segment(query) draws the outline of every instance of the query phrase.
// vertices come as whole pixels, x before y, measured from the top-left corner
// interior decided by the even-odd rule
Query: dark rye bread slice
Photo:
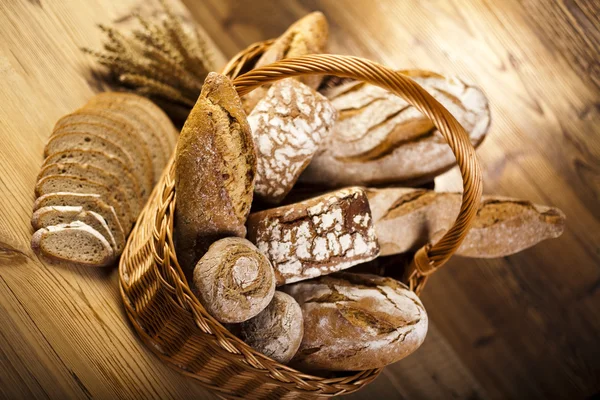
[[[165,112],[148,98],[131,93],[115,92],[102,92],[92,98],[88,103],[89,106],[100,104],[106,105],[111,108],[121,104],[135,111],[139,111],[141,116],[146,116],[151,119],[156,126],[159,127],[162,134],[157,135],[157,139],[165,149],[168,149],[167,155],[170,156],[175,149],[179,132],[175,127]]]
[[[48,206],[37,209],[34,213],[31,221],[33,228],[37,230],[54,225],[65,224],[77,221],[83,222],[93,228],[109,241],[115,253],[117,252],[117,246],[114,238],[107,223],[101,215],[93,211],[86,210],[81,206]]]
[[[101,195],[103,200],[114,208],[119,218],[121,225],[126,233],[129,233],[136,218],[129,208],[123,192],[118,188],[110,188],[98,182],[72,175],[51,175],[43,178],[37,182],[35,189],[35,193],[37,197],[50,193],[64,192],[83,193],[91,193]]]
[[[34,206],[34,212],[44,207],[59,206],[80,206],[87,210],[93,211],[103,217],[106,222],[115,241],[116,245],[116,255],[118,255],[123,251],[126,240],[126,232],[124,232],[114,208],[105,202],[100,194],[64,192],[57,192],[43,195],[36,199]]]
[[[87,124],[97,124],[109,127],[113,130],[117,131],[126,136],[125,141],[134,141],[138,147],[143,148],[148,156],[151,163],[153,176],[153,183],[155,183],[160,175],[166,164],[166,160],[165,149],[150,134],[156,130],[150,123],[139,118],[131,113],[115,109],[110,109],[98,104],[98,106],[87,106],[71,114],[64,117],[56,124],[55,129],[60,131],[72,125]]]
[[[59,162],[61,163],[50,164],[44,167],[40,172],[37,179],[39,180],[45,176],[54,175],[69,175],[78,176],[101,183],[108,187],[118,187],[123,191],[127,199],[128,204],[133,213],[138,216],[143,206],[142,200],[137,195],[134,187],[126,185],[126,181],[115,176],[101,169],[87,164],[83,164],[75,162]]]
[[[49,157],[55,154],[73,149],[95,150],[116,158],[120,160],[126,165],[131,167],[132,172],[140,185],[144,188],[147,193],[150,193],[153,187],[152,185],[151,176],[144,171],[142,172],[134,168],[134,164],[129,154],[124,151],[120,146],[113,142],[93,134],[82,132],[69,132],[56,135],[52,135],[46,145],[44,153],[45,157]]]
[[[102,235],[85,223],[79,221],[75,221],[69,224],[63,224],[45,227],[40,229],[33,234],[31,245],[33,250],[41,256],[51,262],[75,266],[98,267],[103,267],[112,263],[115,259],[114,252],[109,243]]]
[[[145,203],[149,195],[149,191],[139,185],[138,181],[131,172],[130,167],[118,158],[103,152],[92,150],[75,148],[56,153],[49,156],[43,161],[42,168],[51,164],[66,162],[75,162],[90,165],[101,169],[118,177],[124,181],[123,185],[128,186],[132,186],[137,196]]]
[[[111,141],[120,147],[129,156],[132,161],[131,168],[138,175],[150,182],[153,187],[154,179],[151,160],[147,148],[141,143],[139,138],[133,138],[122,130],[116,129],[104,124],[90,123],[76,123],[62,126],[54,130],[52,136],[72,132],[80,132],[92,134],[107,140]]]

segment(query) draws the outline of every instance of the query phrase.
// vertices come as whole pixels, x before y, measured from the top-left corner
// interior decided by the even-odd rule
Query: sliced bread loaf
[[[64,263],[69,265],[102,267],[111,264],[115,259],[114,251],[107,240],[97,231],[85,223],[79,221],[75,221],[68,224],[62,224],[45,227],[38,230],[33,234],[31,243],[32,249],[41,256],[52,262]]]
[[[117,247],[116,242],[104,218],[99,214],[93,211],[87,211],[81,206],[46,206],[35,211],[32,217],[32,226],[36,230],[50,226],[70,223],[75,221],[79,221],[88,225],[97,231],[108,240],[115,253],[117,253]]]
[[[50,175],[69,175],[78,176],[101,183],[108,187],[119,187],[124,193],[131,211],[137,216],[140,212],[143,205],[142,200],[135,191],[135,187],[128,185],[127,180],[117,178],[115,175],[93,166],[87,164],[83,164],[75,162],[62,162],[47,165],[41,170],[38,176],[38,180]]]
[[[119,220],[125,232],[129,233],[137,217],[130,210],[123,192],[117,187],[109,188],[101,183],[77,176],[71,175],[49,175],[38,181],[35,188],[35,193],[38,197],[49,193],[66,192],[99,194],[105,202],[111,205],[115,210],[119,218]]]
[[[116,247],[116,253],[117,257],[123,251],[126,240],[126,232],[124,232],[114,208],[106,203],[99,194],[64,192],[44,194],[36,200],[34,204],[34,212],[42,208],[56,206],[81,206],[83,209],[92,211],[102,216],[106,222],[115,241]]]

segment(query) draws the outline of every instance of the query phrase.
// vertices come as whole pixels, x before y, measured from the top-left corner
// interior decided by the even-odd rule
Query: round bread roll
[[[353,371],[380,368],[404,358],[418,348],[425,338],[428,326],[427,314],[419,298],[403,284],[392,279],[371,275],[344,273],[338,273],[313,280],[285,286],[284,290],[298,301],[302,309],[304,321],[304,336],[298,352],[290,363],[295,367],[310,370]]]
[[[289,362],[296,353],[301,343],[303,335],[303,320],[301,308],[297,302],[290,296],[282,292],[276,291],[271,303],[261,312],[253,318],[240,324],[239,336],[246,343],[263,354],[283,364]]]
[[[245,321],[257,315],[270,303],[275,291],[275,276],[273,268],[268,260],[252,243],[245,239],[234,237],[219,240],[213,243],[205,254],[196,265],[193,276],[193,287],[198,298],[208,312],[216,319],[224,323],[237,323]]]

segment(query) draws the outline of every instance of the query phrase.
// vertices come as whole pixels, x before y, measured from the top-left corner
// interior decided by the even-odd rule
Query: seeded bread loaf
[[[256,156],[250,130],[237,93],[228,77],[211,72],[206,79],[199,98],[185,123],[178,141],[175,160],[177,205],[175,212],[175,244],[180,265],[190,271],[212,243],[221,238],[233,236],[244,237],[246,233],[244,223],[249,212],[253,194],[256,166]]]
[[[193,279],[193,287],[198,298],[208,312],[219,321],[226,323],[237,323],[245,321],[257,315],[270,303],[275,291],[275,278],[273,268],[268,260],[252,243],[245,239],[232,237],[219,240],[213,243],[198,262],[194,270]]]
[[[248,219],[248,237],[269,259],[275,269],[278,285],[316,277],[348,268],[359,263],[371,260],[379,254],[379,247],[372,222],[371,213],[365,193],[361,188],[347,188],[294,204],[258,212],[251,214]]]
[[[284,365],[289,362],[296,353],[301,343],[304,329],[302,311],[298,303],[290,296],[282,292],[276,291],[270,304],[255,317],[240,324],[240,338],[254,349]]]
[[[309,281],[301,282],[284,287],[284,291],[291,295],[301,305],[304,321],[304,336],[298,352],[291,362],[292,366],[302,369],[314,370],[353,371],[384,367],[407,356],[418,348],[425,339],[428,326],[428,318],[420,299],[403,284],[392,279],[370,275],[339,273]]]
[[[42,257],[49,261],[77,266],[104,267],[108,265],[114,261],[114,252],[109,243],[101,234],[83,222],[75,221],[68,224],[63,224],[41,228],[33,234],[31,244],[34,251]]]
[[[405,188],[388,188],[384,189],[366,189],[372,211],[376,232],[380,243],[382,256],[414,251],[428,243],[435,242],[449,229],[459,212],[461,201],[461,193],[440,193],[426,190]],[[455,254],[468,257],[487,258],[502,257],[516,253],[547,239],[559,237],[564,230],[565,216],[559,209],[530,203],[526,201],[496,196],[483,196],[481,204],[472,226]]]
[[[293,79],[284,79],[273,84],[264,98],[260,100],[248,118],[257,151],[257,175],[255,187],[255,193],[267,202],[279,203],[289,192],[318,149],[323,138],[327,136],[336,119],[337,112],[326,98],[303,84]]]

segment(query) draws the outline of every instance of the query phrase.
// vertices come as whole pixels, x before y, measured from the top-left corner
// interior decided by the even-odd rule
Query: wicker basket
[[[373,381],[382,370],[376,369],[352,373],[341,373],[323,377],[309,375],[279,363],[255,351],[233,335],[206,312],[191,290],[177,261],[173,243],[173,224],[176,201],[173,155],[130,236],[119,266],[121,292],[129,318],[142,339],[157,356],[225,398],[240,399],[319,398],[353,393]],[[405,280],[417,294],[423,289],[429,275],[448,260],[461,243],[478,208],[481,195],[481,175],[474,150],[465,131],[455,118],[430,95],[409,78],[373,62],[355,57],[331,55],[313,55],[284,60],[240,75],[272,43],[268,41],[253,45],[236,56],[225,68],[224,72],[232,78],[239,94],[244,95],[260,85],[287,77],[314,74],[326,74],[357,79],[381,86],[402,97],[431,119],[445,138],[455,155],[463,177],[464,189],[462,207],[454,225],[439,242],[419,250],[407,271]]]

